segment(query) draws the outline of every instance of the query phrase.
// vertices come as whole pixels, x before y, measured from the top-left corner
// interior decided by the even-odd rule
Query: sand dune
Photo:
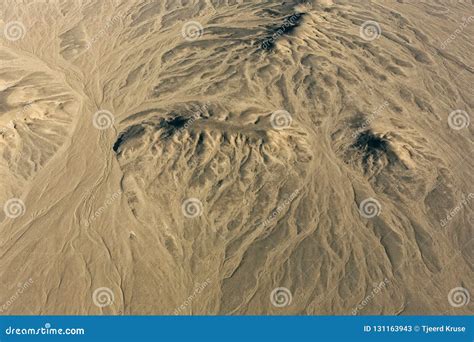
[[[0,204],[0,311],[4,314],[295,314],[299,315],[432,314],[472,314],[473,272],[474,158],[472,115],[474,70],[474,4],[470,1],[256,1],[232,0],[155,1],[34,1],[27,3],[8,0],[0,5],[0,173]]]

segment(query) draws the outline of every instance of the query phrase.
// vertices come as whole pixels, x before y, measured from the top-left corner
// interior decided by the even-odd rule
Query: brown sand
[[[5,1],[0,5],[0,176],[0,301],[1,314],[472,314],[474,189],[473,126],[468,124],[473,117],[474,7],[472,1],[245,1],[241,0],[85,1]]]

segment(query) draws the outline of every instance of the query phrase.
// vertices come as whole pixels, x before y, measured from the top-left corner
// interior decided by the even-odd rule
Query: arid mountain
[[[260,315],[473,314],[474,285],[474,160],[473,156],[474,8],[472,1],[427,0],[328,1],[187,0],[83,1],[63,0],[21,1],[4,0],[0,6],[0,224],[0,314],[97,314]]]

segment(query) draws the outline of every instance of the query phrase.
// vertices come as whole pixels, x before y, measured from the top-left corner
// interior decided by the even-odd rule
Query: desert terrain
[[[473,156],[474,10],[473,1],[425,0],[328,1],[212,0],[101,1],[93,0],[2,0],[0,10],[0,206],[0,314],[71,315],[460,315],[473,314],[474,276],[474,160]]]

